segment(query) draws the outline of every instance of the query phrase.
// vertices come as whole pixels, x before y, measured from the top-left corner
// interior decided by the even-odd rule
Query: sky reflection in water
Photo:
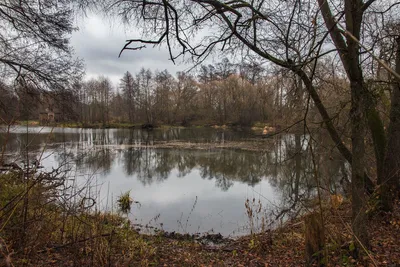
[[[129,216],[135,223],[146,224],[170,231],[177,231],[182,233],[211,232],[227,235],[241,235],[249,232],[250,221],[246,213],[245,204],[246,199],[260,201],[263,207],[260,214],[254,212],[255,227],[259,229],[261,222],[260,218],[267,215],[278,207],[295,209],[299,199],[313,197],[313,183],[310,155],[306,152],[307,140],[303,136],[287,135],[277,138],[272,142],[266,142],[267,151],[257,152],[226,149],[199,150],[147,148],[145,144],[152,144],[158,141],[178,141],[216,143],[247,140],[253,138],[250,132],[209,129],[171,129],[148,132],[139,130],[121,129],[98,130],[92,129],[31,128],[27,139],[25,127],[15,127],[10,136],[7,148],[17,162],[23,160],[24,148],[27,141],[29,142],[30,158],[38,158],[45,145],[46,140],[50,140],[45,150],[43,164],[47,169],[67,163],[66,167],[76,170],[78,183],[82,185],[89,179],[93,186],[90,194],[100,196],[99,207],[103,209],[114,210],[117,196],[129,190],[134,200],[139,201],[141,205],[134,205]],[[332,159],[332,155],[320,153],[318,160],[320,172],[332,182],[332,190],[347,170],[344,163],[338,156]],[[133,143],[142,147],[130,147]]]

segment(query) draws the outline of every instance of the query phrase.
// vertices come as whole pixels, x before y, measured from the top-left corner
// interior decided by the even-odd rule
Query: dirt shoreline
[[[117,266],[242,266],[254,267],[279,266],[305,266],[304,218],[300,217],[285,224],[274,230],[268,230],[261,233],[245,235],[234,239],[225,238],[218,234],[201,237],[194,235],[163,232],[154,235],[138,234],[130,234],[134,241],[140,240],[142,252],[128,259],[125,254],[117,251],[109,258]],[[352,237],[350,228],[351,208],[349,202],[344,204],[338,209],[326,208],[323,213],[326,235],[326,260],[326,266],[400,266],[400,249],[398,245],[400,238],[400,228],[390,222],[400,220],[400,208],[398,204],[393,214],[376,214],[370,218],[369,232],[371,237],[371,247],[368,255],[361,251],[359,257],[355,259],[352,247]],[[60,264],[64,258],[64,265],[58,266],[73,266],[73,262],[66,260],[74,251],[67,248],[63,251],[49,252],[48,257],[40,262],[42,266],[52,266],[55,262]],[[81,263],[89,263],[88,259],[83,257]],[[318,266],[312,264],[308,266]]]
[[[303,266],[307,264],[305,260],[304,216],[285,222],[281,227],[255,234],[250,234],[236,238],[225,238],[217,234],[205,237],[205,241],[215,238],[217,242],[209,244],[200,242],[189,236],[172,233],[160,233],[162,238],[158,244],[157,250],[158,266],[283,266]],[[324,253],[326,253],[325,266],[400,266],[400,248],[397,243],[400,238],[400,229],[395,222],[400,220],[400,204],[398,203],[393,213],[381,213],[371,214],[370,223],[368,227],[371,239],[371,247],[367,254],[360,250],[358,258],[354,257],[354,251],[352,247],[353,241],[351,233],[351,202],[346,202],[336,209],[327,202],[322,214],[325,222],[326,242]],[[158,235],[146,237],[152,240]],[[318,266],[314,263],[309,266]]]

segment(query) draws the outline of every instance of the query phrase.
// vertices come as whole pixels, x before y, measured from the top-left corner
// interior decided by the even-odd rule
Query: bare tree
[[[177,77],[177,83],[172,92],[173,98],[174,108],[173,112],[174,116],[173,116],[175,120],[179,121],[182,125],[186,125],[196,111],[195,97],[197,93],[197,86],[195,81],[193,77],[183,72],[177,72],[178,79]]]
[[[217,48],[230,52],[242,51],[244,54],[255,55],[274,64],[287,69],[297,75],[318,111],[332,139],[343,156],[352,164],[353,204],[353,230],[363,244],[369,245],[364,220],[366,197],[363,188],[367,185],[371,186],[371,181],[365,178],[365,150],[364,139],[368,124],[374,140],[377,162],[381,168],[382,149],[377,149],[376,136],[384,129],[375,122],[372,128],[369,114],[376,114],[374,106],[370,104],[372,98],[366,87],[363,72],[364,59],[371,54],[361,43],[368,39],[363,23],[367,13],[372,11],[385,18],[385,12],[397,6],[397,2],[390,0],[376,7],[373,0],[347,0],[340,2],[319,0],[315,1],[301,1],[297,0],[281,1],[257,1],[183,0],[171,2],[163,0],[155,1],[106,1],[107,10],[119,14],[127,24],[137,23],[141,26],[143,38],[128,40],[121,51],[142,49],[147,45],[166,44],[169,49],[171,61],[184,54],[189,54],[196,62],[201,62]],[[330,53],[335,53],[340,56],[343,75],[350,81],[351,98],[352,152],[344,143],[338,131],[332,122],[332,118],[321,99],[315,80],[315,72],[320,59]],[[171,48],[175,43],[182,50],[177,53]]]
[[[124,75],[120,82],[120,88],[122,91],[124,98],[126,102],[126,107],[128,111],[128,121],[130,122],[134,122],[135,120],[135,114],[136,108],[135,97],[137,93],[137,85],[131,73],[127,71]]]
[[[0,63],[2,67],[0,73],[4,77],[15,80],[24,80],[24,82],[41,88],[50,89],[57,87],[66,87],[82,75],[82,62],[72,57],[72,50],[69,44],[69,34],[75,29],[73,25],[73,8],[70,1],[42,1],[24,0],[20,1],[12,0],[6,0],[1,2],[0,7]]]
[[[136,75],[136,81],[138,88],[136,99],[140,108],[141,112],[140,114],[140,118],[145,120],[147,124],[153,124],[153,103],[152,94],[153,90],[152,73],[150,69],[146,69],[142,68]]]
[[[155,112],[156,120],[162,120],[166,123],[171,124],[173,120],[172,115],[172,101],[171,97],[173,88],[176,86],[176,82],[173,76],[166,70],[155,73],[155,84],[156,82],[154,96],[155,100],[154,107]]]

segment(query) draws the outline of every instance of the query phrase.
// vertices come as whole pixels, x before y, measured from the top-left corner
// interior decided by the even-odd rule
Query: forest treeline
[[[15,120],[36,120],[40,119],[40,113],[55,112],[57,121],[64,122],[78,122],[84,124],[100,123],[106,125],[113,123],[186,125],[228,124],[232,125],[249,126],[259,121],[266,122],[276,125],[286,124],[294,121],[305,108],[305,94],[298,82],[291,74],[275,69],[269,69],[257,63],[248,63],[234,64],[229,59],[225,58],[215,64],[202,65],[194,72],[177,72],[175,76],[167,70],[161,71],[154,71],[143,68],[138,73],[125,72],[117,85],[113,85],[108,77],[102,76],[88,80],[73,83],[71,87],[47,92],[30,87],[13,86],[3,83],[1,87],[2,102],[4,107],[2,116],[6,121]],[[346,85],[336,82],[335,88],[342,91]],[[331,94],[332,101],[339,96]],[[15,103],[11,108],[6,104],[11,102]]]

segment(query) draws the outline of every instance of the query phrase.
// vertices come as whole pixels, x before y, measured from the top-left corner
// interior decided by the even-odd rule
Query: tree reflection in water
[[[295,134],[287,134],[274,137],[273,142],[266,142],[266,149],[262,151],[248,151],[233,149],[211,149],[203,150],[147,148],[156,141],[164,141],[209,142],[216,143],[243,140],[252,137],[248,132],[220,131],[212,129],[179,129],[157,130],[150,132],[138,130],[86,130],[78,129],[70,130],[56,129],[50,137],[50,142],[47,146],[46,155],[52,155],[57,164],[67,164],[68,168],[75,167],[81,174],[96,173],[104,177],[109,175],[114,166],[121,166],[125,175],[136,179],[145,186],[150,186],[154,183],[162,183],[175,175],[181,179],[190,179],[190,173],[197,171],[204,180],[216,181],[214,186],[227,193],[235,183],[246,184],[253,188],[263,180],[268,181],[276,193],[280,196],[278,206],[274,213],[275,218],[293,216],[309,205],[309,200],[314,198],[316,194],[316,180],[314,176],[314,168],[309,150],[309,135]],[[336,193],[341,187],[340,183],[347,174],[348,169],[345,163],[338,154],[332,151],[332,144],[326,143],[324,135],[314,136],[313,149],[315,153],[316,166],[321,185],[324,193]],[[30,158],[38,157],[48,137],[48,131],[29,133]],[[18,162],[18,155],[23,155],[26,139],[25,133],[16,131],[11,136],[6,150],[14,153]]]

